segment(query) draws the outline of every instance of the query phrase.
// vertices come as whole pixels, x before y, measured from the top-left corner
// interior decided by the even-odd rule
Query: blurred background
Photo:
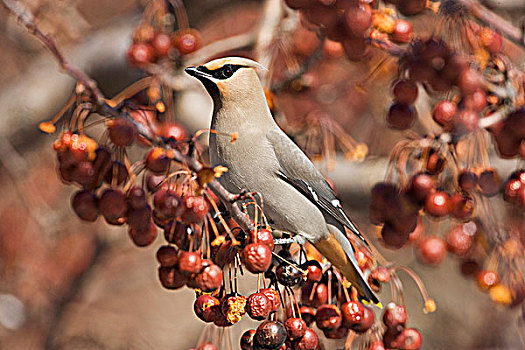
[[[63,184],[57,175],[52,136],[41,133],[37,124],[51,118],[66,102],[75,86],[75,81],[60,71],[55,59],[0,5],[0,349],[189,349],[195,347],[202,337],[224,337],[199,320],[193,313],[194,291],[186,288],[172,292],[162,288],[157,277],[156,249],[163,244],[161,236],[149,247],[139,248],[132,244],[124,227],[111,227],[100,220],[94,223],[84,223],[73,214],[69,198],[75,188]],[[451,256],[435,268],[418,263],[411,245],[395,251],[382,247],[378,240],[379,229],[371,225],[368,215],[371,187],[385,177],[389,153],[402,134],[386,127],[384,116],[391,101],[390,84],[397,74],[395,61],[375,50],[362,63],[341,59],[342,53],[325,45],[321,54],[328,59],[313,60],[296,90],[281,89],[273,101],[279,107],[278,121],[303,144],[335,186],[347,211],[388,260],[414,268],[437,303],[437,312],[424,315],[422,298],[411,280],[402,275],[410,325],[422,331],[424,349],[523,349],[525,330],[521,308],[511,309],[495,304],[469,279],[462,274],[457,260]],[[106,96],[112,96],[143,76],[146,72],[128,65],[127,52],[147,1],[28,0],[24,2],[35,15],[40,29],[54,38],[69,61],[94,78]],[[291,14],[286,35],[266,53],[257,52],[254,38],[264,36],[266,23],[260,19],[278,1],[218,0],[183,1],[191,27],[198,29],[202,38],[201,49],[185,58],[184,63],[197,64],[222,55],[240,54],[273,64],[267,85],[278,84],[288,78],[282,67],[290,68],[319,54],[316,34],[298,24]],[[176,82],[181,88],[175,94],[176,118],[190,133],[210,125],[211,101],[198,83],[179,74]],[[321,117],[305,118],[310,113],[320,113],[337,122],[341,129],[337,143],[368,146],[367,159],[353,162],[321,145],[316,131],[326,123]],[[525,2],[518,0],[492,0],[484,3],[515,25],[525,14]],[[432,34],[441,22],[430,11],[410,19],[416,31]],[[241,333],[257,324],[246,317],[241,323],[224,331],[232,338],[235,350]],[[524,51],[508,42],[508,54],[522,70],[525,59]],[[417,105],[419,115],[430,114],[429,104],[422,89]],[[444,232],[448,224],[429,221],[424,229],[434,233]],[[496,166],[506,176],[517,162],[497,160]],[[324,349],[343,349],[340,341],[326,340]],[[240,289],[252,287],[255,281],[247,276]],[[427,130],[423,124],[413,128],[417,133]],[[390,291],[386,287],[381,295],[388,301]]]

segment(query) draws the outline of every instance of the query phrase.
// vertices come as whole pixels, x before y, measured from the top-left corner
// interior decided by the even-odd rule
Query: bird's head
[[[213,60],[203,65],[199,66],[187,67],[185,70],[186,73],[200,80],[205,87],[215,103],[233,102],[234,101],[240,102],[247,99],[253,99],[255,96],[260,97],[261,93],[264,95],[261,84],[256,72],[257,69],[266,70],[262,65],[250,59],[239,57],[227,57]]]

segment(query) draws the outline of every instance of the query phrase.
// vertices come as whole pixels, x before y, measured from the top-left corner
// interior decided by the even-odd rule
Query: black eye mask
[[[247,66],[240,65],[236,65],[226,64],[220,68],[214,70],[210,70],[204,66],[197,67],[199,68],[197,69],[212,76],[213,78],[222,80],[230,78],[239,68],[245,67]]]

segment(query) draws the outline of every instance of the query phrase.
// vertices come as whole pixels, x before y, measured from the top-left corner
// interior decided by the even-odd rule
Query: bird
[[[380,306],[380,301],[370,287],[355,258],[355,248],[346,234],[345,227],[368,246],[367,241],[343,210],[339,200],[326,180],[306,155],[279,127],[272,116],[257,70],[267,70],[256,61],[240,57],[227,57],[213,60],[200,66],[192,66],[185,68],[185,72],[200,81],[207,91],[213,101],[213,107],[209,145],[210,162],[213,166],[220,165],[227,167],[228,171],[221,176],[219,181],[229,192],[238,193],[249,190],[261,194],[264,202],[263,212],[272,223],[272,228],[290,234],[293,241],[303,245],[307,240],[334,266],[338,269],[356,289],[362,301]],[[229,135],[235,134],[237,138],[234,143]]]

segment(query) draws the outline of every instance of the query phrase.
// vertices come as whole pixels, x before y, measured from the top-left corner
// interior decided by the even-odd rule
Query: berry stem
[[[425,313],[434,312],[436,307],[435,302],[429,295],[422,281],[418,275],[411,269],[405,266],[399,265],[395,265],[389,268],[392,272],[400,270],[405,272],[413,279],[421,294],[423,298],[425,305],[423,309]],[[394,281],[401,283],[398,276],[394,273],[392,276]]]

